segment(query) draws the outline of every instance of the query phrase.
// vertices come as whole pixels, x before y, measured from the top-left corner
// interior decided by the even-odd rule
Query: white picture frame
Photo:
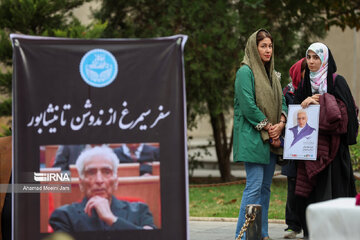
[[[299,105],[292,104],[288,106],[288,116],[286,128],[285,133],[283,159],[299,160],[316,160],[317,155],[319,124],[320,105],[311,105],[304,109]]]

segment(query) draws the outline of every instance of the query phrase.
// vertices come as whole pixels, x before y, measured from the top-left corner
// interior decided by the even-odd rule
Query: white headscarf
[[[318,42],[317,42],[310,45],[306,52],[306,56],[308,55],[308,51],[310,50],[314,52],[320,59],[321,61],[321,65],[318,71],[316,72],[311,72],[310,70],[310,80],[313,94],[318,92],[318,93],[322,94],[327,92],[327,83],[328,61],[329,56],[328,52],[328,49],[325,44]]]

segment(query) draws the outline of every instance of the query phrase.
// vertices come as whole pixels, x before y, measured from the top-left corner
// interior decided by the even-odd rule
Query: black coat
[[[135,161],[140,163],[140,175],[147,173],[151,174],[152,172],[152,166],[145,164],[148,163],[156,161],[159,161],[159,148],[149,145],[144,144],[143,148],[140,154],[140,157]],[[133,163],[134,161],[131,157],[125,154],[122,147],[121,147],[113,149],[115,154],[116,154],[119,159],[120,163]]]

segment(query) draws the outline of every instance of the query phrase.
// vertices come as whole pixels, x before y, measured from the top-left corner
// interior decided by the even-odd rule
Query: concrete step
[[[217,160],[215,163],[214,161],[202,160],[203,161],[199,161],[199,165],[200,164],[203,166],[199,166],[198,169],[214,170],[218,170],[219,169]],[[244,170],[244,162],[236,162],[230,161],[230,166],[231,170]],[[277,165],[276,164],[276,169],[279,170],[281,170],[281,166]]]
[[[219,178],[220,176],[220,171],[216,169],[195,169],[191,177],[200,178]],[[231,170],[231,173],[234,177],[244,179],[246,178],[246,174],[245,170]],[[287,177],[283,175],[281,175],[281,168],[280,170],[276,169],[274,174],[274,178],[278,178],[282,179]]]

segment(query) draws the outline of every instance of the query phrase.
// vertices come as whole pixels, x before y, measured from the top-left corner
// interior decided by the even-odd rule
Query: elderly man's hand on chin
[[[97,213],[99,218],[104,221],[107,225],[111,226],[117,219],[117,218],[112,212],[110,208],[110,204],[109,200],[103,197],[99,196],[95,196],[91,198],[90,198],[86,205],[84,210],[86,214],[90,217],[91,217],[92,213],[92,208],[93,210],[94,208]]]
[[[84,209],[85,213],[90,217],[92,216],[92,208],[93,210],[94,208],[97,213],[99,218],[103,221],[109,226],[111,226],[117,221],[118,217],[115,216],[112,212],[110,206],[110,201],[106,198],[99,196],[94,196],[89,199]],[[147,229],[149,230],[153,229],[153,227],[148,225],[143,226],[143,229]]]

